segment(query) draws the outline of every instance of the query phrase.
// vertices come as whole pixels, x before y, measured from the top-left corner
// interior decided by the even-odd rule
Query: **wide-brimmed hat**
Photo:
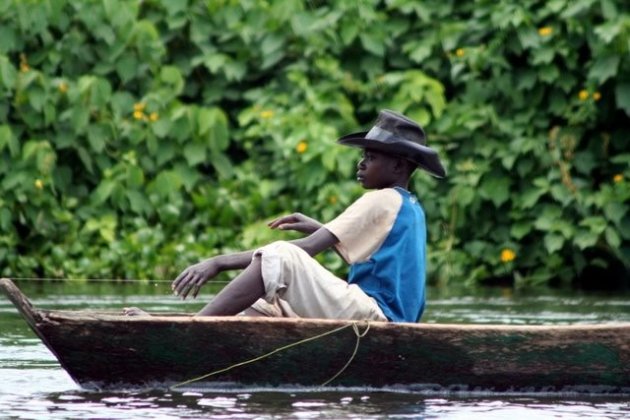
[[[367,132],[349,134],[338,139],[339,144],[358,147],[374,149],[389,154],[400,156],[407,159],[436,177],[442,178],[446,176],[446,171],[441,163],[437,152],[426,145],[426,135],[421,126],[412,120],[396,112],[389,110],[381,110],[373,127]]]

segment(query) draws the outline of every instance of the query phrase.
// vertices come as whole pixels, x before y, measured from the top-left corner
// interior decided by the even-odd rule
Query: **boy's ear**
[[[397,157],[394,162],[394,164],[393,168],[395,172],[396,173],[400,173],[407,172],[409,168],[409,166],[407,160],[402,158]]]

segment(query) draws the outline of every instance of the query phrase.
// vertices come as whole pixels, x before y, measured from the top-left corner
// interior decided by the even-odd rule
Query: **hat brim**
[[[362,148],[368,148],[403,157],[408,160],[414,163],[419,167],[425,170],[435,177],[442,178],[446,177],[446,172],[439,159],[438,153],[432,148],[409,142],[385,142],[378,140],[373,140],[365,138],[368,132],[360,132],[344,136],[338,139],[338,143],[343,145]]]

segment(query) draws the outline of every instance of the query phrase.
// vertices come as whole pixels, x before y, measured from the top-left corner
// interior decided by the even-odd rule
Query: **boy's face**
[[[363,149],[362,157],[357,166],[357,179],[365,189],[378,189],[390,187],[395,183],[397,179],[395,169],[398,159],[372,149]]]

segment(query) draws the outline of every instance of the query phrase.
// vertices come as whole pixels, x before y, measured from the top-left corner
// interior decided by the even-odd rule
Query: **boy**
[[[366,188],[374,191],[366,193],[335,219],[324,225],[299,213],[281,217],[269,223],[272,229],[295,230],[309,235],[303,238],[288,242],[276,242],[256,250],[213,257],[185,269],[172,284],[173,292],[185,299],[190,293],[195,297],[203,284],[224,270],[245,269],[196,315],[224,315],[277,316],[415,322],[419,320],[424,308],[425,292],[425,260],[426,230],[423,210],[413,195],[407,191],[410,177],[417,166],[438,177],[445,177],[445,172],[435,151],[427,146],[423,129],[415,122],[393,111],[382,110],[370,131],[348,135],[337,140],[340,144],[363,148],[363,156],[357,167],[357,180]],[[336,277],[317,263],[313,256],[332,246],[351,267],[347,282]]]

